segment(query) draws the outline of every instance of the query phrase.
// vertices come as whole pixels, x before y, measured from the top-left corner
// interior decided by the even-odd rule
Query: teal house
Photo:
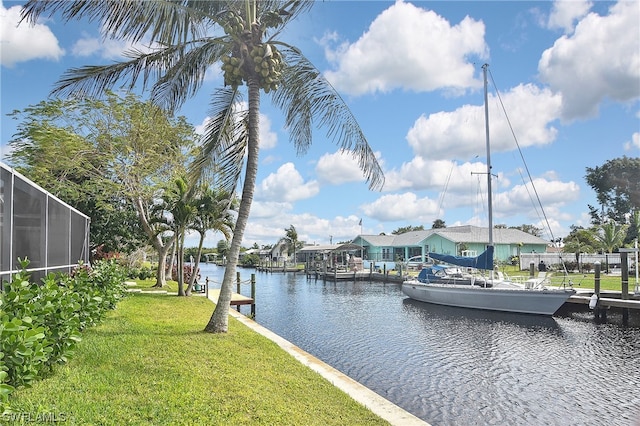
[[[364,247],[364,259],[374,261],[401,261],[420,256],[424,261],[429,252],[454,255],[475,256],[483,252],[488,244],[488,228],[466,225],[454,227],[439,228],[420,231],[413,231],[396,235],[359,235],[351,242]],[[518,256],[522,253],[545,253],[549,242],[541,238],[517,229],[503,228],[495,228],[493,234],[496,261],[509,262],[513,256]]]

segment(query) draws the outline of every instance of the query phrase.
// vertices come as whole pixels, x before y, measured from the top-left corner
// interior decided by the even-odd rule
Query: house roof
[[[332,251],[338,247],[338,245],[310,245],[304,247],[297,251],[300,253],[309,252],[328,252]]]
[[[412,231],[397,235],[361,235],[360,238],[373,246],[379,247],[384,246],[396,247],[417,246],[421,245],[426,239],[433,235],[438,235],[455,243],[488,243],[488,228],[477,227],[470,225],[432,229],[420,231]],[[519,243],[528,244],[549,244],[546,240],[520,230],[512,228],[495,228],[493,234],[494,244],[515,244]]]
[[[412,231],[401,234],[395,236],[393,243],[393,245],[398,246],[404,246],[419,245],[427,238],[435,232],[432,228],[431,230],[417,231]]]
[[[360,235],[361,239],[369,243],[373,246],[393,246],[393,242],[396,235]]]
[[[488,229],[469,225],[457,227],[443,228],[435,230],[437,234],[454,242],[479,243],[488,243],[489,238]],[[515,228],[495,228],[493,231],[493,239],[495,244],[515,244],[519,243],[528,244],[549,244],[546,240]]]
[[[333,250],[334,251],[347,251],[362,250],[365,248],[362,246],[357,244],[351,243],[346,243],[340,245]]]

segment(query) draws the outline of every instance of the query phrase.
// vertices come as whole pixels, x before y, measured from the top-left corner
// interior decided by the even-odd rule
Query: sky
[[[489,104],[494,223],[510,226],[533,225],[543,230],[543,239],[566,237],[572,225],[589,227],[588,205],[597,206],[596,194],[585,181],[586,171],[618,157],[640,157],[640,1],[576,1],[318,1],[309,12],[290,24],[280,38],[300,48],[342,96],[359,123],[384,172],[384,189],[371,192],[351,154],[341,151],[322,128],[314,130],[313,144],[306,154],[298,156],[280,114],[263,95],[260,120],[261,150],[256,191],[243,246],[275,244],[293,224],[301,241],[314,245],[349,241],[361,234],[389,234],[400,227],[421,225],[428,230],[437,218],[449,226],[465,225],[488,226],[482,64],[489,64]],[[113,63],[132,45],[102,37],[100,22],[65,22],[57,16],[40,20],[36,25],[18,24],[21,2],[3,0],[0,7],[1,91],[1,154],[4,158],[18,123],[6,115],[47,99],[56,81],[71,67]],[[211,66],[201,90],[178,111],[200,132],[206,122],[210,95],[223,84],[219,66]],[[215,247],[222,236],[211,232],[204,246]],[[186,244],[194,247],[198,240],[192,234]]]

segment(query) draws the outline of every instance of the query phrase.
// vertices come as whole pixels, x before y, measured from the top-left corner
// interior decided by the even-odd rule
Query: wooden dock
[[[237,293],[232,293],[230,304],[231,306],[248,305],[254,305],[255,303],[254,299]],[[218,302],[219,297],[220,293],[220,289],[209,289],[208,293],[209,299],[216,303]]]
[[[598,297],[599,306],[607,308],[610,307],[626,308],[631,309],[640,309],[640,298],[624,299],[621,298],[621,292],[601,292],[599,299]],[[587,291],[585,292],[580,292],[570,297],[566,303],[583,304],[587,305],[591,302],[591,298],[594,293],[593,291]]]

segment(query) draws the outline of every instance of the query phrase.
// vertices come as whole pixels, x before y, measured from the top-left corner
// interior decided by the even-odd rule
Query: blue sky
[[[435,219],[443,219],[447,226],[470,224],[487,226],[485,176],[486,165],[481,64],[488,63],[515,136],[511,132],[493,89],[489,99],[493,171],[494,223],[512,226],[531,224],[545,229],[544,238],[551,238],[540,209],[530,196],[533,191],[524,168],[526,164],[555,238],[566,236],[572,225],[589,226],[588,204],[596,205],[595,194],[585,181],[586,168],[599,166],[612,158],[640,156],[640,2],[534,1],[465,2],[387,1],[323,1],[287,29],[283,38],[301,49],[339,91],[358,120],[386,175],[384,190],[370,192],[352,157],[340,152],[322,129],[315,132],[312,148],[303,156],[297,156],[279,113],[264,96],[261,105],[261,156],[256,194],[243,245],[272,244],[285,235],[284,229],[294,224],[302,241],[320,244],[349,240],[360,234],[390,233],[401,226],[422,225],[429,229]],[[2,156],[18,124],[5,115],[47,98],[56,80],[70,67],[105,64],[119,59],[127,44],[102,38],[99,23],[63,23],[59,17],[41,20],[35,27],[16,26],[21,2],[1,1],[1,66]],[[212,67],[200,92],[179,111],[199,130],[206,121],[209,95],[222,84],[220,69]],[[213,247],[222,236],[212,233],[204,245]],[[521,162],[516,139],[526,163]]]

